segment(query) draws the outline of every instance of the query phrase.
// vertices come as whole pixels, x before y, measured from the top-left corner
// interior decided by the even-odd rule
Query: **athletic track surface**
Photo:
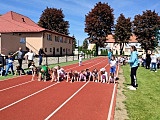
[[[91,82],[74,82],[72,83],[64,81],[60,83],[52,82],[49,81],[45,82],[42,81],[40,82],[36,80],[31,82],[31,76],[20,76],[15,78],[14,78],[3,81],[0,81],[0,119],[3,120],[113,120],[115,104],[116,92],[117,84],[111,84]],[[100,57],[89,60],[83,62],[83,66],[78,66],[78,64],[74,64],[62,67],[67,71],[71,70],[69,69],[80,71],[87,68],[91,70],[95,68],[99,69],[105,67],[109,74],[109,68],[108,59],[105,57]]]

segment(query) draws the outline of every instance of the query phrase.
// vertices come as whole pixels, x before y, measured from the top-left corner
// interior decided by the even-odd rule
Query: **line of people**
[[[102,68],[99,70],[95,68],[93,71],[90,71],[88,68],[84,70],[79,71],[79,72],[75,70],[76,71],[71,70],[68,72],[67,72],[62,68],[59,65],[52,68],[50,68],[46,65],[42,65],[41,67],[36,67],[34,63],[33,61],[32,64],[30,67],[30,71],[28,73],[32,74],[32,80],[38,79],[38,81],[44,81],[51,80],[51,82],[59,82],[65,80],[66,80],[66,82],[82,81],[86,82],[87,81],[99,82],[104,83],[115,83],[116,81],[117,76],[115,76],[116,72],[117,61],[116,61],[114,56],[113,55],[110,61],[110,75],[108,75],[108,73],[105,68]]]

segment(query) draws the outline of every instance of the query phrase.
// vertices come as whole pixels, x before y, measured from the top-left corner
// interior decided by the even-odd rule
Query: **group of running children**
[[[95,68],[93,71],[90,71],[88,68],[79,72],[75,70],[76,71],[70,70],[69,72],[65,72],[65,70],[59,66],[60,65],[54,67],[50,69],[47,65],[44,65],[39,68],[34,65],[34,62],[32,62],[32,66],[31,64],[30,68],[32,76],[32,80],[36,80],[34,79],[38,78],[38,81],[48,81],[46,80],[51,79],[51,82],[59,82],[65,80],[67,81],[65,82],[73,82],[78,81],[76,82],[82,81],[86,82],[87,81],[99,82],[104,83],[115,83],[116,78],[115,75],[116,71],[117,61],[116,61],[114,56],[112,56],[110,60],[110,77],[108,74],[105,68],[101,68],[98,72],[98,69]]]

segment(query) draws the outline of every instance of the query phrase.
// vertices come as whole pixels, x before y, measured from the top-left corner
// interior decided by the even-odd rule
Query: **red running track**
[[[80,119],[87,120],[107,120],[112,96],[114,84],[106,84],[90,82],[84,83],[86,82],[76,82],[72,83],[62,82],[59,84],[52,83],[48,81],[49,82],[41,82],[35,81],[27,84],[3,91],[0,92],[0,95],[2,102],[0,102],[0,107],[1,112],[0,117],[1,119],[10,120],[41,120],[45,119],[58,120],[82,120]],[[106,64],[107,58],[101,57],[95,59],[90,62],[85,62],[89,64],[84,64],[84,66],[76,67],[72,70],[77,70],[79,71],[86,68],[90,68],[90,70],[94,69],[95,67],[99,69],[105,66],[108,72],[109,68]],[[65,69],[70,69],[70,66],[66,66]],[[13,80],[7,80],[6,84],[11,81]],[[78,64],[74,64],[74,68]],[[25,77],[27,82],[28,77]],[[37,94],[36,91],[40,91]],[[14,79],[16,80],[20,78]],[[114,107],[114,103],[113,105],[112,107]],[[110,110],[113,111],[113,109]]]

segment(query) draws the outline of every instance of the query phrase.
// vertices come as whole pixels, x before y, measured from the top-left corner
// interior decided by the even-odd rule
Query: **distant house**
[[[14,52],[18,50],[19,47],[23,47],[21,48],[25,51],[29,49],[30,49],[37,54],[38,54],[38,50],[41,48],[43,48],[45,53],[48,55],[54,56],[55,55],[62,55],[69,54],[69,55],[73,53],[72,45],[73,37],[59,33],[55,31],[51,31],[43,28],[39,26],[29,18],[27,17],[12,11],[9,12],[1,16],[0,17],[0,53],[6,55],[10,53],[10,52]]]
[[[116,51],[117,51],[119,55],[120,53],[120,47],[118,43],[115,43],[115,38],[114,40],[113,35],[109,35],[106,37],[105,48],[99,48],[99,54],[101,50],[109,49],[107,50],[112,49],[114,55],[115,53],[116,55]],[[130,55],[130,46],[132,45],[136,46],[137,49],[140,55],[141,53],[142,55],[143,51],[141,48],[140,43],[138,43],[137,39],[136,41],[136,36],[134,35],[133,34],[130,38],[129,43],[125,45],[123,50],[125,55]],[[89,44],[89,48],[87,49],[93,49],[93,46],[96,44]]]

